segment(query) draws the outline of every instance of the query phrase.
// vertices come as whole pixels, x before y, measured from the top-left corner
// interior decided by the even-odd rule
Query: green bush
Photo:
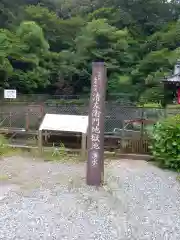
[[[177,116],[170,117],[164,120],[163,120],[155,125],[151,133],[151,148],[154,159],[157,163],[163,167],[173,169],[180,171],[180,115],[175,115]]]

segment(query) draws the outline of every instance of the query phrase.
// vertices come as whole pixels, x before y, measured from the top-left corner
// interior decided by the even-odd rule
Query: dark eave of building
[[[180,83],[180,73],[176,74],[175,74],[169,77],[164,78],[162,81],[162,82],[173,83]]]

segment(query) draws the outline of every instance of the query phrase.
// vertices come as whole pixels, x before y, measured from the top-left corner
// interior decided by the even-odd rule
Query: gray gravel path
[[[77,164],[69,164],[35,161],[18,157],[13,157],[0,161],[0,240],[33,240],[40,239],[47,240],[56,239],[61,240],[65,239],[72,240],[128,240],[173,240],[180,239],[180,185],[176,180],[176,174],[171,172],[161,170],[143,161],[133,161],[129,160],[113,161],[106,166],[106,172],[105,176],[106,182],[104,188],[99,188],[89,187],[85,185],[85,164],[81,163]]]

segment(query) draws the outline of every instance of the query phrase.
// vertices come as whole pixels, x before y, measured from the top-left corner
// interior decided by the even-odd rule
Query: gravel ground
[[[106,170],[105,175],[106,183],[103,188],[99,188],[89,187],[85,185],[85,164],[81,163],[71,164],[53,162],[45,162],[17,157],[12,157],[0,161],[0,239],[5,240],[37,240],[42,239],[47,240],[56,239],[61,240],[65,239],[72,240],[128,240],[173,240],[180,239],[180,185],[176,180],[176,174],[168,171],[164,171],[142,161],[123,160],[119,161],[113,161],[106,165]]]

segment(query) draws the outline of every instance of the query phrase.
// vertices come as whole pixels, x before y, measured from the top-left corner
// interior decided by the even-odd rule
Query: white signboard
[[[15,89],[4,89],[4,98],[7,99],[16,99],[17,95],[17,93]]]

